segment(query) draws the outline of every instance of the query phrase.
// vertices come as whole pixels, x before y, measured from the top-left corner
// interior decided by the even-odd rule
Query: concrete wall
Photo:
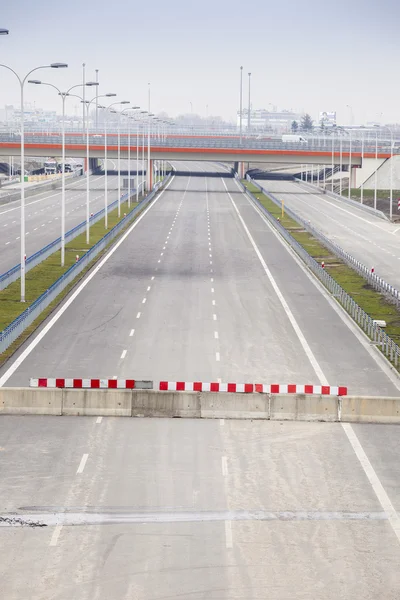
[[[392,159],[393,161],[393,189],[400,189],[400,156],[396,155],[391,159],[374,159],[370,158],[364,159],[363,167],[359,169],[355,169],[356,173],[356,187],[360,187],[364,183],[364,189],[375,189],[375,169],[378,177],[377,185],[378,189],[390,189]]]
[[[90,389],[86,390],[29,388],[0,388],[0,415],[30,415],[34,414],[45,415],[106,416],[209,418],[291,420],[302,421],[400,423],[400,398],[378,397],[348,397],[293,395],[284,395],[225,393],[161,392],[150,390],[106,390]]]

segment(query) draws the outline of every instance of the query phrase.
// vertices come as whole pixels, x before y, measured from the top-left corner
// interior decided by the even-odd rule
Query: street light
[[[239,117],[240,129],[240,145],[242,145],[242,88],[243,70],[243,66],[241,66],[240,69],[240,113]]]
[[[71,87],[65,92],[63,92],[56,86],[50,83],[43,82],[39,80],[28,80],[28,83],[38,85],[43,85],[51,87],[55,89],[61,97],[62,103],[62,188],[61,211],[61,266],[63,267],[65,263],[65,102],[67,97],[70,96],[70,92],[74,89],[79,87],[83,87],[83,84],[78,84]],[[86,82],[85,86],[89,87],[98,85],[98,83],[92,82]]]
[[[251,102],[251,72],[248,73],[249,80],[248,85],[249,85],[248,90],[248,132],[250,132],[251,122],[250,112]]]
[[[130,120],[128,120],[128,207],[130,207],[130,178],[131,174],[130,161]],[[139,106],[135,106],[133,107],[129,107],[121,111],[120,114],[121,115],[127,111],[130,110],[137,110],[141,108]],[[119,170],[118,176],[120,179],[120,172]],[[120,185],[119,183],[119,187],[120,189]]]
[[[118,125],[118,137],[117,135],[118,143],[118,153],[117,157],[118,163],[118,217],[120,217],[120,199],[121,195],[120,174],[120,122],[120,118],[121,112],[118,112],[118,117],[117,121]],[[130,101],[125,100],[118,103],[122,105],[129,104],[130,104]]]
[[[144,132],[144,125],[142,131],[141,129],[142,141],[142,184],[141,182],[142,188],[142,197],[144,194],[145,185],[144,168],[145,161],[144,157],[145,153]],[[144,115],[144,114],[148,115],[148,111],[144,110],[140,111],[141,112],[139,113]],[[137,198],[138,200],[138,195]]]
[[[9,66],[2,64],[0,66],[12,72],[16,77],[20,85],[21,117],[21,236],[21,246],[20,250],[21,254],[21,276],[21,302],[25,302],[25,219],[25,172],[24,121],[24,85],[29,76],[35,71],[45,68],[66,68],[69,66],[65,63],[54,63],[37,67],[31,70],[22,78]]]
[[[90,194],[90,167],[89,144],[89,112],[90,106],[96,99],[106,97],[114,97],[117,95],[114,93],[110,93],[99,96],[94,96],[90,101],[82,100],[82,101],[86,107],[86,174],[86,242],[89,246],[90,238],[90,200],[89,202]],[[95,86],[99,84],[95,84]]]
[[[390,127],[386,126],[382,126],[382,128],[386,129],[390,132],[391,138],[391,147],[390,168],[390,200],[389,215],[390,221],[392,221],[393,213],[393,158],[394,160],[393,153],[394,142],[393,135],[393,131]]]

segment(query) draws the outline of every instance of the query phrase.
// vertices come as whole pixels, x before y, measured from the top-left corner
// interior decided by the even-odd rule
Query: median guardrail
[[[49,306],[57,297],[91,262],[120,232],[148,203],[152,201],[159,189],[169,181],[172,175],[170,173],[163,181],[156,184],[153,191],[149,194],[129,213],[100,240],[79,259],[79,261],[72,266],[58,279],[17,318],[0,333],[0,354],[6,350],[36,319],[47,306]]]
[[[294,250],[312,272],[366,334],[388,359],[397,368],[400,363],[400,347],[374,321],[353,299],[300,244],[283,226],[257,199],[244,185],[237,176],[238,183],[243,191],[287,242],[290,247]],[[275,202],[281,207],[280,202],[271,198]]]
[[[25,266],[25,271],[26,273],[61,248],[61,237],[58,238],[35,253],[26,259]],[[20,277],[21,266],[20,262],[0,276],[0,290],[4,289]],[[65,235],[65,243],[67,243],[85,231],[87,224],[85,220],[70,230]],[[102,209],[90,217],[90,224],[93,224],[102,219],[105,213],[105,209],[103,207]],[[118,199],[108,205],[108,213],[115,209],[118,204]],[[127,193],[121,197],[120,202],[123,203],[128,199],[129,194]],[[134,197],[136,193],[135,189],[130,192],[130,196]]]
[[[362,276],[376,290],[388,297],[398,308],[400,305],[400,291],[380,277],[379,277],[367,267],[343,249],[310,223],[308,220],[304,219],[286,205],[284,209],[287,215],[304,227],[304,229],[311,234],[322,243],[339,258],[340,258],[349,266]],[[282,201],[275,197],[271,192],[267,191],[259,184],[247,176],[248,181],[272,200],[277,206],[281,207]]]

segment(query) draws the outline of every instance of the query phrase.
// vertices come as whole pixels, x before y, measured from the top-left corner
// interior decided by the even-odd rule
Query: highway
[[[0,527],[2,598],[9,600],[249,600],[336,599],[398,600],[400,593],[400,543],[377,495],[378,484],[371,485],[342,424],[324,423],[171,419],[143,419],[79,417],[2,417],[0,421],[0,517],[49,524],[43,527]],[[400,508],[398,445],[398,425],[353,425],[348,432],[360,442],[362,454],[377,477],[395,510]]]
[[[376,274],[395,287],[400,290],[400,224],[387,222],[355,207],[325,195],[310,193],[310,188],[293,182],[283,181],[261,180],[257,182],[266,190],[274,194],[279,200],[283,200],[286,206],[294,211],[313,225],[355,258],[368,267],[374,267]]]
[[[329,423],[80,417],[0,417],[0,545],[7,549],[0,564],[3,597],[9,600],[200,600],[297,600],[351,598],[397,600],[400,595],[400,529],[395,511],[400,509],[398,445],[398,427]],[[231,178],[177,176],[47,322],[0,370],[0,386],[28,386],[29,377],[132,377],[137,379],[277,383],[324,383],[348,385],[350,394],[399,396],[400,382],[362,335],[298,262]]]
[[[59,237],[61,233],[61,189],[49,190],[26,198],[26,253],[28,257]],[[0,274],[5,272],[20,262],[20,200],[0,206]],[[66,232],[86,219],[86,176],[75,179],[66,179]],[[93,175],[90,179],[90,209],[93,214],[104,207],[104,195],[105,177]],[[117,199],[118,180],[117,176],[108,176],[108,204]],[[115,161],[109,161],[110,168],[115,168]],[[136,169],[136,162],[132,163],[132,170]],[[125,160],[122,168],[126,168]]]
[[[351,394],[399,395],[399,381],[381,362],[376,351],[310,277],[239,189],[234,179],[215,177],[175,177],[168,188],[149,209],[83,286],[71,304],[65,307],[44,337],[38,337],[17,369],[6,376],[8,386],[28,385],[29,377],[132,377],[136,379],[245,382],[347,385]]]

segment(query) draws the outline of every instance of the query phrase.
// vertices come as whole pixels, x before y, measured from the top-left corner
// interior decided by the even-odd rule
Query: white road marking
[[[214,282],[214,278],[212,276],[211,278],[211,282]]]
[[[147,292],[151,290],[151,286],[148,286],[147,288]]]
[[[210,265],[212,265],[213,264],[211,259],[210,261]]]
[[[225,521],[225,532],[226,544],[226,548],[232,548],[233,546],[232,524],[231,521]]]
[[[99,424],[102,422],[102,418],[104,417],[100,416],[98,418],[97,416],[96,423]]]
[[[139,319],[141,315],[141,312],[138,312],[136,318]]]
[[[83,454],[78,468],[76,472],[76,474],[80,474],[82,473],[84,469],[88,458],[88,454]]]
[[[159,263],[162,261],[159,259],[158,262]]]
[[[147,297],[143,298],[142,303],[143,304],[147,303],[146,302],[146,298]]]
[[[155,278],[155,276],[152,276],[151,278],[152,282]]]
[[[213,314],[213,320],[216,321],[217,319],[217,315],[215,314]]]
[[[163,252],[162,253],[161,251],[160,256],[163,256]]]
[[[34,231],[35,231],[39,228],[37,226],[35,229],[34,227]]]
[[[219,335],[218,331],[214,331],[214,337],[215,339],[219,339]]]
[[[319,380],[322,385],[328,385],[328,381],[323,372],[303,333],[296,320],[291,310],[279,288],[262,255],[241,215],[230,193],[229,193],[224,180],[222,179],[224,186],[233,206],[251,244],[271,284],[292,326],[301,345]]]
[[[211,293],[214,293],[214,288],[211,288]]]
[[[224,420],[223,418],[219,420],[220,424],[220,426],[224,426],[225,424],[225,418]]]
[[[380,503],[388,518],[394,532],[399,542],[400,542],[400,517],[394,507],[388,495],[376,473],[369,460],[357,436],[350,423],[342,423],[342,426],[353,449]]]
[[[51,546],[53,547],[57,545],[58,539],[60,535],[63,525],[57,525],[54,530],[50,541],[49,546]]]
[[[222,456],[221,459],[222,473],[225,478],[228,474],[227,458],[226,456]]]
[[[16,237],[16,240],[19,240],[20,238],[20,236]]]
[[[212,300],[212,305],[215,306],[216,305],[216,301],[214,300]]]
[[[10,244],[10,241],[9,241],[4,244],[6,245]]]
[[[124,359],[126,356],[127,352],[126,348],[121,354],[121,357],[119,358]]]
[[[219,362],[220,360],[220,353],[218,352],[216,352],[216,361]]]
[[[132,337],[134,335],[135,329],[131,329],[129,336]]]

